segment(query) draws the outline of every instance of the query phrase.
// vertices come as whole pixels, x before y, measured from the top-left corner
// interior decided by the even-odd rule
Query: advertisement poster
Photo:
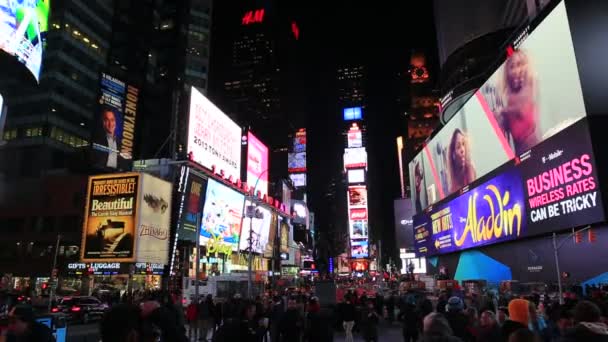
[[[171,183],[147,174],[142,174],[141,179],[142,185],[140,197],[143,199],[140,201],[139,214],[136,261],[147,263],[168,264],[171,209],[172,184]]]
[[[30,0],[14,1],[4,0],[0,2],[0,48],[9,54],[16,57],[32,74],[37,81],[39,81],[42,61],[43,50],[46,39],[48,28],[48,21],[51,4],[51,0]]]
[[[196,88],[192,86],[191,91],[189,114],[188,139],[187,150],[191,157],[191,160],[199,164],[208,169],[215,167],[217,172],[223,172],[226,178],[240,179],[241,174],[240,170],[241,162],[241,136],[242,132],[241,127],[233,121],[209,100]]]
[[[526,195],[526,209],[529,215],[528,224],[536,232],[545,232],[600,222],[604,220],[604,212],[597,173],[587,121],[581,120],[572,126],[540,144],[523,157],[519,166],[523,176]]]
[[[264,257],[268,258],[272,258],[274,254],[274,249],[276,245],[277,241],[279,226],[279,216],[275,213],[271,213],[271,218],[268,237],[268,241],[263,252]]]
[[[414,237],[413,228],[413,217],[415,213],[411,199],[398,199],[394,201],[395,229],[395,235],[398,249],[409,249],[414,247],[413,235]]]
[[[201,243],[205,242],[210,239],[216,240],[225,244],[230,245],[233,250],[237,250],[241,228],[241,223],[243,211],[244,195],[234,190],[211,179],[208,179],[201,231]]]
[[[289,225],[285,220],[287,219],[283,218],[279,219],[280,239],[280,252],[283,253],[289,253],[290,249],[289,242],[290,238],[289,240],[290,229]]]
[[[293,183],[295,188],[300,187],[304,187],[308,184],[307,183],[306,173],[291,173],[293,174],[289,174],[289,177]]]
[[[347,147],[350,148],[357,148],[362,147],[362,133],[359,129],[358,127],[351,127],[347,133]]]
[[[196,176],[190,173],[188,178],[188,182],[186,187],[182,217],[181,229],[179,233],[179,239],[195,242],[196,241],[197,227],[197,214],[203,211],[205,183],[203,179]]]
[[[369,256],[369,247],[368,240],[366,239],[361,239],[359,240],[351,240],[351,257],[354,258],[365,258]]]
[[[346,148],[344,154],[344,169],[357,168],[365,168],[367,165],[367,154],[365,148],[362,147],[358,148]]]
[[[265,145],[250,132],[247,133],[247,177],[246,181],[251,187],[256,186],[254,194],[260,191],[262,196],[267,195],[268,191],[269,165],[269,156],[268,147]]]
[[[414,217],[414,238],[417,255],[432,255],[451,252],[516,239],[526,235],[528,229],[525,210],[525,201],[521,175],[515,167],[508,170],[462,195],[444,204],[436,206],[430,213],[419,214]]]
[[[352,170],[348,170],[347,173],[348,183],[350,184],[363,183],[365,182],[365,170],[363,169],[354,169]]]
[[[456,192],[510,160],[523,155],[535,146],[574,123],[586,115],[576,60],[565,5],[562,1],[532,32],[515,47],[505,61],[473,96],[428,143],[409,165],[411,196],[418,212]]]
[[[362,108],[360,107],[351,107],[347,108],[343,108],[343,120],[345,121],[362,120]]]
[[[306,152],[300,152],[298,153],[288,153],[288,172],[298,173],[301,172],[306,172]]]
[[[138,97],[139,89],[127,84],[122,81],[102,72],[101,77],[101,94],[99,112],[95,119],[92,137],[92,155],[95,166],[100,168],[121,169],[130,169],[134,145]]]
[[[307,141],[306,137],[306,133],[305,129],[302,128],[295,133],[295,136],[293,142],[293,152],[296,153],[305,152],[306,150]]]
[[[83,262],[109,261],[118,262],[133,262],[135,258],[135,227],[137,215],[137,204],[140,175],[133,173],[118,174],[95,176],[89,177],[87,200],[85,209],[83,233],[83,241],[81,249],[81,258]]]
[[[348,193],[349,207],[367,207],[367,189],[365,185],[361,186],[349,186]]]
[[[248,250],[249,246],[250,230],[253,229],[253,252],[258,253],[262,253],[265,249],[269,241],[269,236],[271,220],[271,212],[267,209],[261,206],[256,206],[256,216],[253,220],[247,217],[243,217],[243,225],[241,231],[239,246],[239,250]],[[252,205],[250,201],[245,201],[245,207]]]
[[[350,229],[350,238],[353,239],[368,238],[368,223],[367,219],[351,219],[350,221],[349,219]]]

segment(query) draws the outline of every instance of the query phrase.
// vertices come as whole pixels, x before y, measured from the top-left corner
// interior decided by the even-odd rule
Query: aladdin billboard
[[[587,121],[583,119],[572,126],[533,148],[523,155],[519,163],[508,163],[498,171],[498,175],[492,177],[459,196],[439,204],[414,217],[414,238],[417,255],[433,255],[453,252],[482,246],[599,222],[603,221],[605,217],[601,197],[599,193],[596,168],[588,131]]]
[[[509,48],[508,57],[481,87],[447,123],[424,146],[422,150],[409,164],[411,197],[414,201],[416,212],[420,212],[429,206],[465,189],[469,185],[507,162],[521,157],[542,142],[586,116],[586,111],[566,8],[562,0],[540,24],[529,33],[525,31],[515,45]]]

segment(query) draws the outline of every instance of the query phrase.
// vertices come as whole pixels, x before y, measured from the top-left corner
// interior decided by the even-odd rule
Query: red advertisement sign
[[[350,210],[350,220],[367,220],[367,209],[363,208],[355,208]]]

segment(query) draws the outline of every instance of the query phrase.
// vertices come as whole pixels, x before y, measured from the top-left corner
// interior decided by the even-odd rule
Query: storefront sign
[[[207,256],[220,254],[231,255],[233,246],[227,243],[224,243],[221,235],[213,235],[212,238],[208,239],[205,244],[207,252],[206,254]]]

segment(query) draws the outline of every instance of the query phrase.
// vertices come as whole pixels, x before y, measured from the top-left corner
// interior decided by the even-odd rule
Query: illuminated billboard
[[[304,187],[308,184],[307,183],[306,173],[292,173],[288,175],[290,176],[289,177],[293,183],[295,188]]]
[[[362,139],[362,133],[360,129],[359,131],[359,128],[355,126],[356,127],[351,127],[347,133],[347,147],[350,148],[354,148],[361,147],[363,146]]]
[[[248,132],[247,137],[247,177],[246,182],[251,187],[256,186],[255,191],[260,191],[262,196],[267,195],[268,194],[269,162],[269,158],[268,147],[265,145],[250,132]]]
[[[351,107],[349,108],[344,108],[343,111],[343,120],[346,121],[361,120],[362,118],[362,108],[360,107]]]
[[[605,219],[601,195],[599,191],[597,174],[586,120],[582,120],[534,147],[519,164],[510,163],[501,168],[498,175],[474,187],[460,196],[433,206],[432,210],[414,216],[414,238],[417,255],[432,255],[457,251],[585,225],[600,222]]]
[[[348,183],[351,184],[364,183],[365,181],[365,170],[363,169],[352,169],[347,171],[347,175]]]
[[[168,264],[169,250],[170,220],[171,222],[172,185],[171,183],[145,173],[141,175],[142,189],[140,195],[137,231],[137,246],[136,261],[141,262],[163,264]]]
[[[513,48],[510,55],[475,94],[455,115],[425,146],[409,165],[411,196],[418,212],[453,193],[458,192],[474,181],[514,158],[523,156],[533,147],[584,117],[586,113],[565,5],[562,1],[518,46]]]
[[[0,48],[9,54],[16,57],[32,74],[37,81],[39,81],[42,61],[42,55],[48,29],[48,20],[50,9],[50,0],[32,0],[10,1],[4,0],[0,6]]]
[[[293,142],[293,152],[296,153],[305,152],[307,143],[306,131],[304,128],[300,128],[295,134],[295,136]]]
[[[297,153],[288,153],[288,172],[292,173],[306,172],[306,152],[301,152]]]
[[[348,194],[348,201],[349,207],[367,207],[367,189],[365,185],[361,186],[349,186],[347,196]]]
[[[206,197],[204,206],[200,239],[202,244],[211,239],[215,241],[219,244],[229,245],[233,250],[237,250],[241,231],[241,223],[243,207],[245,198],[244,195],[214,180],[209,179],[207,185]]]
[[[192,161],[197,163],[208,169],[214,169],[219,172],[223,171],[226,178],[240,179],[241,155],[241,128],[209,100],[196,88],[192,86],[191,91],[189,113],[188,136],[187,150]]]
[[[367,165],[367,155],[366,150],[363,146],[358,148],[346,148],[344,154],[344,169],[357,168],[365,168]]]
[[[139,89],[128,84],[110,75],[101,73],[101,94],[99,111],[94,122],[92,138],[92,150],[93,162],[97,167],[115,169],[130,169],[135,140],[136,123]]]
[[[270,227],[272,219],[270,211],[262,206],[256,206],[256,214],[253,220],[247,217],[243,217],[243,225],[241,231],[239,246],[239,250],[248,250],[249,244],[250,230],[253,230],[253,241],[252,239],[253,252],[257,253],[261,253],[265,250],[269,240]],[[252,203],[246,199],[245,204],[246,207],[252,205]]]
[[[351,240],[351,257],[354,258],[365,258],[369,256],[369,244],[367,239],[358,239],[354,240]]]

